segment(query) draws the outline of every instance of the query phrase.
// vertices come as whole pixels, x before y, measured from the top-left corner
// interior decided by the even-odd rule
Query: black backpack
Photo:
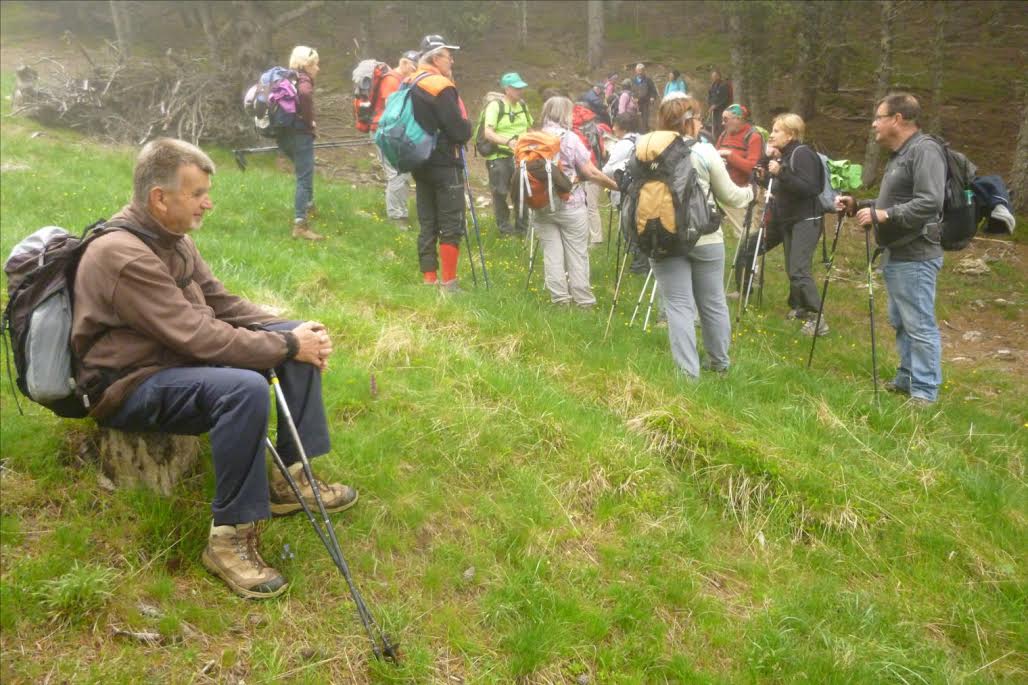
[[[50,226],[41,229],[16,244],[3,267],[8,279],[9,300],[0,321],[0,332],[13,353],[17,385],[22,394],[61,417],[82,418],[89,414],[88,394],[77,386],[75,379],[80,364],[71,347],[75,278],[78,265],[88,245],[99,236],[114,230],[135,230],[123,225],[107,225],[103,219],[87,227],[79,238],[58,227]],[[9,379],[11,376],[7,357]]]
[[[976,234],[978,228],[972,183],[976,173],[976,166],[963,154],[951,148],[944,139],[934,136],[927,136],[942,148],[946,163],[946,178],[940,243],[945,251],[957,251],[966,248]]]

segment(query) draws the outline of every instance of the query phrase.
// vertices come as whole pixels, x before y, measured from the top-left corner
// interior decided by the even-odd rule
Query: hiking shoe
[[[801,329],[801,333],[809,337],[813,337],[815,334],[815,325],[818,323],[816,319],[807,319]],[[821,337],[829,333],[829,328],[824,318],[823,317],[816,329],[816,336]]]
[[[804,310],[796,309],[791,309],[786,315],[786,320],[807,320],[806,314]]]
[[[217,526],[212,525],[207,546],[201,556],[202,563],[210,572],[222,580],[238,595],[245,598],[262,599],[278,596],[287,589],[287,583],[281,574],[265,562],[258,552],[259,538],[255,522],[241,524]]]
[[[320,241],[325,239],[326,237],[311,230],[306,223],[296,222],[291,234],[293,238],[311,241]]]
[[[915,409],[926,409],[931,407],[936,403],[933,401],[925,398],[912,396],[904,403]]]
[[[909,395],[910,393],[909,389],[899,385],[894,381],[886,381],[883,385],[884,390],[890,393],[904,395]]]
[[[288,483],[279,471],[274,470],[269,482],[271,511],[273,516],[283,516],[302,510],[302,506],[295,496]],[[350,508],[357,502],[358,494],[355,489],[339,483],[327,484],[315,477],[321,498],[327,512],[334,513]],[[287,468],[297,483],[304,501],[312,511],[317,511],[317,504],[310,484],[303,472],[302,463],[294,463]]]
[[[447,294],[457,294],[465,292],[459,286],[458,279],[453,279],[449,281],[440,281],[440,291]]]
[[[394,217],[389,220],[401,231],[406,231],[410,229],[409,217]]]

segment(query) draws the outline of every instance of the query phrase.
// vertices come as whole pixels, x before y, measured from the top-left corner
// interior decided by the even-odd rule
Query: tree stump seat
[[[100,464],[104,474],[118,487],[131,487],[140,485],[164,495],[170,495],[178,483],[195,472],[199,463],[200,439],[195,436],[158,433],[128,432],[100,427],[97,439],[97,444]]]

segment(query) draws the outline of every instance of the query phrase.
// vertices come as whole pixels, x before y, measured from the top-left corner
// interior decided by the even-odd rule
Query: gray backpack
[[[80,259],[91,241],[110,230],[132,230],[126,226],[107,226],[102,219],[86,228],[79,238],[62,228],[52,225],[38,230],[15,245],[3,268],[8,280],[9,300],[0,323],[0,330],[13,353],[18,389],[29,399],[48,408],[60,417],[81,418],[87,416],[89,409],[88,395],[77,387],[75,379],[78,363],[71,346],[75,276]]]
[[[831,184],[831,173],[828,164],[829,158],[825,155],[811,148],[817,156],[820,162],[823,177],[822,188],[817,198],[818,207],[822,213],[832,213],[836,212],[835,201],[839,193],[835,190]],[[789,165],[793,168],[792,162],[797,150],[803,146],[797,146],[790,156]]]

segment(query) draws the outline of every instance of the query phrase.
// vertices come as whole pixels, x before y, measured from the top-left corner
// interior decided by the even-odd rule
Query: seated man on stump
[[[269,478],[265,466],[266,435],[271,405],[266,370],[275,368],[308,455],[327,454],[330,443],[321,392],[321,375],[333,350],[326,327],[318,323],[277,320],[252,303],[229,293],[211,271],[188,234],[199,227],[212,204],[209,195],[214,164],[202,150],[183,141],[164,138],[145,144],[136,161],[132,202],[106,224],[114,229],[95,239],[86,250],[76,272],[72,345],[80,364],[77,381],[86,394],[91,416],[102,426],[121,430],[195,434],[209,432],[216,481],[209,542],[201,557],[204,565],[239,595],[251,598],[275,597],[286,589],[286,580],[259,555],[256,521],[297,511],[302,507],[280,472]],[[315,481],[328,511],[342,511],[356,502],[357,494],[351,487]],[[280,426],[278,450],[293,475],[303,468],[286,426]],[[312,483],[298,478],[305,501],[314,506]]]

